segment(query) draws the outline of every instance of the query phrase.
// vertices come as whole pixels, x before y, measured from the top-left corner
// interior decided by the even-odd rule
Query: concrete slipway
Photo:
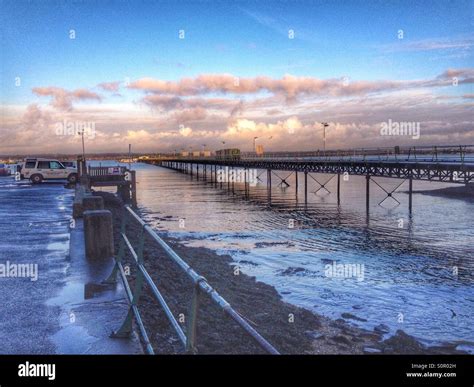
[[[141,353],[139,341],[135,336],[130,339],[109,339],[111,331],[118,328],[127,312],[127,303],[121,284],[94,293],[92,298],[85,298],[85,286],[90,283],[100,283],[110,272],[112,261],[100,264],[87,261],[85,256],[82,220],[77,220],[73,229],[70,221],[72,212],[73,190],[66,189],[63,184],[43,184],[35,186],[25,182],[16,182],[11,178],[0,178],[0,264],[20,264],[37,265],[38,280],[32,281],[31,277],[13,277],[4,275],[0,280],[0,354],[118,354]]]

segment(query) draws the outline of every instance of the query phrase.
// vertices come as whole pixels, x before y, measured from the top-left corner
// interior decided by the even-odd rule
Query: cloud
[[[86,89],[77,89],[72,91],[68,91],[62,88],[56,87],[36,87],[32,89],[33,93],[39,96],[48,96],[52,97],[51,105],[59,110],[64,111],[68,111],[73,109],[72,104],[74,101],[89,100],[94,100],[101,101],[102,99],[97,93],[90,91]]]
[[[184,137],[190,137],[193,131],[190,127],[182,127],[179,131],[180,135]]]
[[[116,93],[119,90],[121,82],[119,81],[115,81],[111,82],[103,82],[97,85],[100,88],[105,91],[114,92]]]
[[[319,79],[311,77],[286,76],[278,79],[263,76],[235,79],[231,74],[203,75],[174,81],[152,80],[138,80],[133,87],[144,92],[139,103],[103,103],[102,97],[88,89],[65,90],[59,87],[39,87],[32,90],[36,95],[50,97],[49,105],[31,104],[27,106],[13,105],[2,106],[2,129],[0,133],[0,153],[16,148],[32,154],[45,151],[77,153],[80,145],[78,136],[62,137],[54,135],[54,124],[64,120],[95,123],[97,137],[87,143],[87,149],[92,152],[121,151],[125,144],[132,143],[137,151],[171,150],[192,147],[200,149],[202,142],[214,149],[222,146],[222,141],[245,150],[253,149],[253,137],[268,150],[308,150],[322,148],[321,120],[331,123],[327,132],[328,148],[343,148],[402,145],[410,144],[410,139],[381,138],[379,134],[380,123],[391,119],[395,121],[421,122],[421,137],[415,145],[432,145],[438,143],[472,143],[474,139],[474,123],[472,117],[472,94],[467,87],[451,87],[456,77],[458,85],[474,83],[474,68],[449,68],[433,78],[403,81],[353,81],[345,84],[342,79]],[[72,109],[74,102],[88,100],[96,103],[79,104]]]
[[[235,117],[235,116],[243,114],[244,108],[244,104],[243,100],[240,100],[232,109],[230,113],[230,117]]]
[[[149,78],[142,78],[130,84],[128,88],[140,90],[150,94],[144,97],[144,102],[153,105],[160,105],[178,107],[185,102],[178,97],[203,95],[217,93],[237,95],[248,94],[256,94],[262,92],[268,92],[274,95],[284,96],[288,101],[292,101],[299,96],[351,96],[355,95],[362,96],[380,92],[389,91],[406,90],[416,88],[448,86],[453,75],[459,77],[458,84],[474,82],[474,69],[450,69],[432,79],[420,80],[392,81],[383,80],[367,81],[355,81],[347,82],[344,78],[338,79],[320,79],[312,77],[299,77],[291,75],[286,75],[279,79],[275,79],[264,76],[259,76],[252,78],[239,78],[229,74],[205,74],[192,78],[186,78],[176,81],[167,81]],[[172,97],[163,98],[167,95]]]
[[[173,116],[175,120],[179,123],[183,123],[191,121],[203,120],[207,117],[207,113],[205,109],[198,107],[199,108],[190,109],[182,111],[176,112]]]
[[[404,52],[421,51],[456,50],[469,51],[474,45],[474,36],[456,36],[458,37],[446,38],[434,38],[417,40],[411,41],[403,39],[400,40],[396,43],[382,46],[382,50],[386,52]]]

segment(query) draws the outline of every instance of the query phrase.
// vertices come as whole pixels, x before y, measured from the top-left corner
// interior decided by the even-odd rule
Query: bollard
[[[82,203],[83,211],[87,211],[102,210],[104,209],[104,202],[102,197],[100,196],[86,196],[85,198],[84,196]]]
[[[107,210],[93,210],[91,211],[84,211],[83,215],[84,221],[85,246],[86,248],[86,258],[93,260],[105,260],[114,256],[113,222],[111,212]]]
[[[74,219],[81,218],[83,214],[83,200],[86,195],[85,187],[81,185],[76,185],[74,202],[73,203],[73,217]]]

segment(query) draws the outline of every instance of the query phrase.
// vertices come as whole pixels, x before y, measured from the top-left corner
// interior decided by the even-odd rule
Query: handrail
[[[196,353],[196,328],[200,294],[205,294],[243,329],[260,347],[270,354],[280,354],[277,350],[250,325],[206,280],[195,271],[128,205],[124,207],[130,216],[141,225],[138,253],[134,249],[126,235],[126,213],[122,220],[120,248],[112,274],[107,281],[113,281],[117,272],[119,272],[125,287],[130,306],[129,312],[122,326],[114,336],[119,337],[130,333],[133,315],[146,344],[148,353],[153,355],[154,351],[148,339],[144,325],[141,319],[137,304],[141,293],[141,285],[144,280],[151,288],[154,296],[164,310],[165,314],[186,350],[191,353]],[[179,266],[193,282],[194,286],[193,296],[186,335],[173,315],[171,310],[146,269],[143,262],[143,248],[145,232],[157,242],[171,260]],[[126,277],[124,273],[121,261],[124,255],[125,247],[129,250],[138,269],[137,283],[132,294]]]

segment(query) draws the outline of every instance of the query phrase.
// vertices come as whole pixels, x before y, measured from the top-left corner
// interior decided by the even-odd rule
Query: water
[[[365,207],[365,178],[352,176],[346,181],[341,180],[341,207],[336,204],[336,182],[333,178],[326,186],[332,193],[321,191],[314,194],[319,185],[309,177],[308,204],[304,205],[303,176],[299,177],[299,196],[295,194],[294,175],[287,180],[292,187],[287,188],[275,187],[280,180],[273,175],[272,205],[267,204],[266,172],[261,174],[262,182],[251,188],[250,199],[245,199],[243,185],[235,185],[236,195],[168,169],[136,163],[139,204],[147,219],[157,229],[179,239],[186,245],[208,247],[221,254],[230,254],[246,274],[257,276],[258,280],[274,285],[286,301],[335,319],[347,312],[368,321],[354,321],[357,325],[370,329],[382,323],[390,328],[389,335],[401,329],[428,344],[462,341],[474,342],[473,314],[474,310],[474,234],[473,204],[460,200],[414,194],[414,213],[411,220],[408,213],[407,181],[395,195],[402,205],[396,206],[392,198],[377,206],[386,195],[375,183],[371,183],[371,209],[367,219]],[[364,265],[363,278],[328,278],[326,268],[333,263]],[[447,184],[415,181],[414,190],[443,188]],[[388,192],[397,186],[402,180],[375,178]],[[330,175],[313,175],[319,182],[324,183]],[[276,172],[283,178],[288,172]]]

